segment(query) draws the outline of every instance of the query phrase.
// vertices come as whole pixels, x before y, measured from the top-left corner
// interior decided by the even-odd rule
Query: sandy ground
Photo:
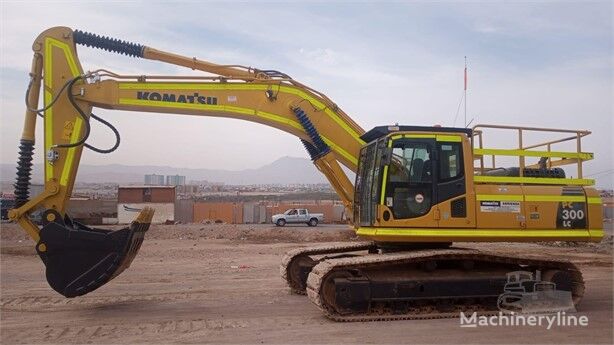
[[[32,243],[12,224],[2,224],[1,262],[0,339],[1,344],[26,343],[263,343],[531,343],[612,343],[612,260],[611,241],[598,246],[547,246],[536,244],[468,244],[464,245],[516,254],[538,254],[573,260],[583,269],[587,291],[578,314],[589,317],[588,327],[553,327],[550,331],[543,327],[495,327],[459,328],[459,319],[357,323],[335,323],[324,318],[305,296],[290,295],[279,275],[279,263],[284,251],[316,242],[356,240],[346,226],[323,225],[316,228],[294,226],[281,229],[269,226],[191,225],[157,226],[150,230],[139,255],[127,271],[97,291],[79,298],[66,299],[51,290],[44,277],[44,267],[34,252]]]

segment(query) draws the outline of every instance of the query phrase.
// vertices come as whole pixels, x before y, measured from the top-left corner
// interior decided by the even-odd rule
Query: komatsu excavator
[[[109,154],[119,146],[119,132],[108,122],[93,114],[94,108],[234,118],[269,125],[300,138],[317,168],[326,176],[348,210],[357,235],[367,241],[300,249],[286,253],[280,271],[292,291],[304,294],[331,319],[340,321],[456,317],[459,310],[492,311],[505,287],[507,273],[519,271],[541,272],[541,279],[571,293],[572,303],[577,304],[584,294],[584,281],[575,264],[547,257],[521,257],[450,246],[452,242],[549,241],[601,241],[602,235],[602,203],[593,181],[582,177],[582,163],[594,157],[581,149],[581,140],[589,131],[479,125],[472,128],[424,127],[397,125],[376,127],[366,132],[327,97],[280,72],[233,65],[219,65],[65,27],[53,27],[40,34],[33,44],[34,53],[26,99],[25,123],[20,145],[15,191],[17,206],[8,213],[36,242],[36,250],[46,267],[46,278],[53,289],[67,297],[81,296],[100,287],[125,270],[136,256],[154,212],[144,208],[129,227],[114,231],[92,228],[71,220],[66,211],[83,149]],[[84,73],[77,54],[78,44],[132,57],[150,59],[208,73],[200,76],[121,75],[102,69]],[[36,124],[39,115],[44,123],[44,192],[30,198],[29,189]],[[111,129],[118,140],[112,148],[100,149],[87,143],[93,118]],[[506,148],[485,148],[488,131],[508,131],[518,138]],[[558,139],[527,145],[527,133],[556,134]],[[42,228],[34,223],[29,216],[36,208],[44,211]],[[518,167],[504,168],[495,164],[503,158],[518,160]],[[576,165],[577,177],[566,178],[562,165]],[[567,143],[576,146],[576,150],[558,151],[552,148]],[[340,164],[357,174],[354,185]],[[45,106],[37,109],[41,87]]]

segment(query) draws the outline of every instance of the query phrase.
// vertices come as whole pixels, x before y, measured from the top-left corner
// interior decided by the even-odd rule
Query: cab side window
[[[439,159],[439,181],[447,181],[457,179],[463,175],[463,162],[461,154],[462,150],[461,143],[453,142],[444,142],[438,143]]]
[[[467,216],[466,198],[457,198],[466,194],[466,184],[464,168],[463,151],[462,142],[450,142],[442,141],[437,143],[438,160],[437,165],[438,170],[437,174],[438,180],[436,185],[437,195],[437,203],[441,203],[452,199],[456,199],[450,203],[451,211],[451,217],[458,218],[463,218]]]

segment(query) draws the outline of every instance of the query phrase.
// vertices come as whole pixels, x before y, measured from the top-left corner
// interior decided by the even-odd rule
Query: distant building
[[[186,178],[185,176],[175,175],[167,175],[166,178],[166,185],[171,186],[182,186],[186,184]]]
[[[165,180],[164,175],[148,174],[144,176],[144,184],[147,185],[158,185],[156,186],[164,185]]]

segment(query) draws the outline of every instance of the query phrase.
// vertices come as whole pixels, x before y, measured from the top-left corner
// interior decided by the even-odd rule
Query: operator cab
[[[354,206],[356,225],[361,227],[386,226],[412,227],[412,220],[420,219],[422,226],[439,226],[438,215],[433,214],[434,206],[451,199],[456,199],[445,217],[466,218],[466,198],[458,198],[466,194],[466,184],[463,154],[463,145],[472,134],[471,129],[461,128],[406,126],[379,126],[364,134],[361,138],[368,143],[360,151],[358,170],[356,176]]]

